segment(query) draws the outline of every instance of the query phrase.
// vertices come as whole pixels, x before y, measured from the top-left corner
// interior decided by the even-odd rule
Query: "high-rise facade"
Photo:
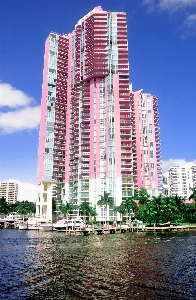
[[[162,186],[161,158],[160,132],[159,123],[158,102],[156,97],[150,94],[142,93],[142,90],[133,93],[134,97],[134,105],[133,109],[135,126],[135,145],[134,170],[136,185],[138,188],[145,187],[150,195],[156,195],[161,192]]]
[[[18,193],[18,184],[14,182],[0,182],[0,198],[3,197],[5,198],[8,203],[13,204],[17,201]]]
[[[169,168],[168,172],[166,172],[163,176],[163,187],[164,193],[170,196],[174,196],[177,195],[182,197],[187,200],[192,193],[193,192],[189,189],[192,188],[196,188],[196,163],[186,163],[185,165],[181,166],[173,166]]]
[[[133,163],[135,150],[134,146],[135,142],[134,101],[134,94],[130,91],[129,80],[128,48],[126,14],[121,12],[103,11],[99,5],[81,19],[76,25],[74,31],[67,35],[61,35],[52,32],[46,40],[42,92],[41,116],[39,142],[38,169],[39,198],[37,202],[37,214],[45,215],[51,220],[52,214],[52,199],[55,199],[57,212],[60,202],[70,201],[77,206],[72,215],[78,215],[78,206],[85,200],[89,201],[97,211],[99,220],[105,220],[104,209],[97,206],[97,202],[105,191],[109,192],[116,206],[127,197],[131,196],[134,185],[137,186],[137,179],[133,173]],[[112,209],[108,208],[107,215],[109,220],[115,219]]]

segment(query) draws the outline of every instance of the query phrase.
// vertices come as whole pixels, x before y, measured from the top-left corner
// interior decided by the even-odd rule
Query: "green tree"
[[[12,213],[16,212],[17,205],[17,201],[16,203],[9,203],[9,213],[11,213],[12,215]]]
[[[131,222],[131,215],[132,211],[134,214],[138,209],[138,207],[135,201],[135,199],[133,195],[132,197],[128,198],[123,201],[123,204],[127,213],[129,216],[129,222]]]
[[[149,201],[150,197],[150,195],[148,193],[146,188],[142,187],[143,188],[138,189],[140,190],[136,189],[134,190],[133,199],[136,201],[140,202],[142,204],[147,203]]]
[[[91,206],[90,207],[90,213],[89,214],[91,218],[91,222],[94,222],[96,219],[97,214],[96,209]]]
[[[190,186],[190,191],[191,189],[192,193],[189,197],[189,200],[191,200],[191,198],[194,202],[194,211],[195,213],[196,199],[196,188],[191,188]]]
[[[97,203],[98,206],[104,206],[105,216],[105,224],[107,221],[107,206],[113,206],[113,201],[111,197],[110,198],[110,193],[108,193],[105,191],[104,190],[104,195],[100,195],[100,197],[99,195],[100,199]]]
[[[86,216],[89,216],[94,217],[98,214],[96,214],[96,210],[94,209],[90,203],[85,200],[86,201],[84,201],[80,204],[79,208],[82,213],[84,217],[84,221],[86,222]]]
[[[1,197],[0,200],[0,213],[6,215],[9,213],[9,206],[8,202],[7,202],[5,197]]]
[[[157,225],[161,223],[165,223],[166,218],[167,220],[166,213],[163,199],[161,195],[157,196],[159,197],[152,197],[152,199],[148,201],[147,201],[143,204],[140,207],[138,215],[137,215],[139,219],[145,222],[151,224],[149,225],[155,224]]]
[[[176,195],[172,197],[173,196],[168,197],[170,198],[171,205],[171,209],[180,216],[181,216],[185,213],[186,209],[186,206],[184,202],[184,199],[176,194]]]
[[[151,226],[154,222],[154,212],[153,212],[154,210],[151,202],[147,203],[146,203],[140,206],[139,210],[136,216],[141,220],[146,223],[150,224]]]
[[[193,199],[195,203],[196,201],[196,188],[191,188],[190,186],[190,191],[191,189],[192,193],[189,197],[189,200]]]
[[[52,214],[54,215],[56,208],[56,203],[55,198],[52,198]]]
[[[154,224],[158,225],[166,223],[169,221],[172,222],[176,222],[180,219],[182,218],[186,211],[185,205],[182,198],[178,196],[171,197],[160,195],[156,197],[154,196],[150,199],[140,206],[139,211],[137,215],[138,218],[145,222],[150,224],[150,225]]]
[[[81,211],[84,218],[84,221],[86,221],[86,216],[89,216],[90,208],[90,203],[85,200],[79,205],[79,210]]]
[[[18,214],[23,216],[23,220],[26,215],[28,217],[36,212],[36,204],[34,202],[30,202],[26,200],[27,201],[18,201],[15,203],[16,207],[15,209]]]
[[[120,202],[122,203],[118,206],[116,206],[112,209],[116,212],[119,212],[120,214],[120,219],[123,220],[123,216],[126,212],[126,208],[123,202]]]
[[[74,209],[74,205],[70,202],[66,201],[66,202],[65,204],[61,204],[59,208],[60,210],[64,215],[67,220],[68,218],[68,216],[69,212],[73,210]]]
[[[195,203],[188,203],[190,204],[186,204],[186,210],[184,214],[184,216],[183,216],[186,221],[186,222],[195,223],[196,223],[196,218],[195,207]]]

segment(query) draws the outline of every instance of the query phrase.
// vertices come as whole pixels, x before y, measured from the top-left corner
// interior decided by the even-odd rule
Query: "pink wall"
[[[147,101],[147,94],[142,95],[145,97],[145,103],[146,101],[145,107],[141,107],[141,102],[138,105],[138,100],[140,99],[141,100],[141,96],[142,96],[141,92],[135,92],[134,95],[135,122],[136,140],[136,144],[137,166],[137,182],[138,188],[145,187],[146,187],[147,183],[147,180],[149,180],[149,190],[153,190],[153,183],[155,183],[155,187],[156,191],[158,188],[158,183],[157,160],[157,156],[156,145],[157,147],[155,128],[154,118],[155,118],[153,106],[153,102],[154,96],[150,96],[150,100],[152,123],[152,134],[148,131],[147,135],[148,139],[148,147],[144,148],[143,144],[143,135],[144,137],[143,130],[144,126],[142,124],[142,114],[146,114],[146,122],[147,130],[149,130],[149,121]],[[145,154],[146,155],[148,156],[148,175],[147,177],[145,176],[144,155],[144,149],[148,151],[148,154]],[[154,165],[154,169],[151,168],[151,157],[150,150],[153,150]],[[149,137],[153,135],[153,147],[150,147],[150,141]],[[153,172],[155,178],[153,181],[152,177],[151,172]],[[141,153],[142,155],[142,160],[141,157]],[[142,168],[141,166],[142,163]]]
[[[135,123],[136,141],[136,150],[137,168],[137,180],[138,188],[141,188],[143,184],[142,183],[142,178],[141,161],[140,143],[140,132],[139,123],[138,100],[140,97],[139,93],[138,92],[134,92],[134,101],[135,119]],[[141,137],[143,140],[143,133],[141,133]]]
[[[39,140],[38,159],[38,173],[37,177],[38,184],[43,180],[44,172],[44,158],[45,148],[46,128],[46,122],[47,110],[48,90],[47,82],[48,80],[48,68],[49,52],[50,36],[46,39],[45,48],[44,62],[43,79],[42,93],[41,108],[41,116],[40,125]]]
[[[96,178],[100,178],[100,159],[101,161],[100,152],[100,78],[96,78],[96,135],[97,135],[96,139],[96,143],[97,147],[96,148],[96,159],[97,163],[96,174]]]
[[[72,55],[72,34],[69,34],[69,43],[68,62],[68,72],[67,91],[67,101],[66,120],[66,135],[65,140],[66,144],[65,157],[65,183],[68,183],[69,181],[69,155],[70,137],[70,119],[71,101],[71,73]]]
[[[108,136],[108,90],[107,86],[108,82],[108,77],[105,77],[105,96],[106,106],[105,104],[106,110],[106,178],[109,178],[109,165],[108,161],[110,160],[108,160],[109,154],[109,149],[108,145],[109,147]]]
[[[119,97],[119,76],[118,74],[114,74],[113,77],[113,81],[114,99],[114,116],[115,124],[114,128],[115,140],[115,155],[116,173],[116,177],[121,177],[121,147],[120,128],[120,116]]]
[[[94,79],[93,77],[90,81],[90,158],[89,169],[89,173],[90,179],[93,179],[94,177]]]
[[[153,143],[154,159],[154,163],[155,177],[155,181],[156,189],[158,189],[158,177],[157,166],[158,168],[157,163],[157,153],[156,148],[157,144],[156,139],[155,128],[155,124],[154,120],[155,116],[153,106],[153,95],[151,98],[151,105],[152,109],[151,110],[152,114],[152,118],[153,122],[152,122],[153,138]]]
[[[150,147],[150,141],[148,141],[148,154],[149,170],[149,175],[148,177],[150,180],[149,179],[150,183],[150,190],[152,190],[152,184],[151,167],[150,154],[150,150],[152,150],[152,147]],[[151,116],[153,121],[153,98],[154,97],[150,96],[151,112]],[[148,112],[148,108],[146,108],[146,123],[149,124]],[[154,151],[155,145],[154,140],[153,142],[153,150],[154,160],[157,158],[155,158],[156,156],[156,152]],[[152,122],[152,127],[153,137],[154,135],[154,122]],[[145,97],[145,101],[147,102],[147,94]]]

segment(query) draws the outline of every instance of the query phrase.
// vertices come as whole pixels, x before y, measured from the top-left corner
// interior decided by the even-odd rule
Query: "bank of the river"
[[[196,289],[195,277],[196,273],[196,230],[183,232],[155,233],[136,232],[132,234],[128,233],[122,234],[111,234],[83,236],[68,236],[63,233],[36,231],[23,231],[6,229],[0,231],[0,247],[1,251],[0,260],[0,295],[3,300],[17,299],[21,300],[25,299],[47,299],[88,300],[94,299],[98,300],[105,299],[110,300],[153,299],[195,299]]]
[[[58,231],[62,231],[67,233],[68,234],[79,234],[86,235],[94,233],[100,234],[107,233],[113,234],[116,233],[121,233],[139,231],[144,231],[165,232],[172,231],[191,230],[196,229],[196,225],[194,224],[178,224],[177,226],[173,225],[168,225],[168,224],[161,226],[162,225],[156,226],[147,226],[141,222],[137,224],[137,227],[133,222],[128,225],[123,225],[113,226],[106,224],[104,226],[95,227],[93,223],[91,227],[86,227],[81,230],[81,229],[77,228],[72,230],[68,230],[68,227],[64,227],[64,229],[58,229]],[[11,220],[0,219],[0,228],[5,229],[10,228],[15,229],[19,229],[18,223],[13,220],[15,219]],[[50,226],[46,226],[46,227],[41,224],[39,224],[35,223],[33,227],[34,230],[45,230],[49,227],[50,227],[51,232],[52,231],[56,230],[53,224],[49,224]],[[22,225],[22,229],[29,230],[33,229],[27,225],[26,224],[24,228]]]

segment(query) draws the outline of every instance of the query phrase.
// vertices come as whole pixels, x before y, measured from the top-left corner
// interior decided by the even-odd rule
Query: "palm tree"
[[[90,207],[90,211],[89,215],[91,216],[91,222],[95,223],[94,222],[95,218],[97,215],[96,209],[94,209],[91,205]]]
[[[105,191],[104,190],[104,195],[100,195],[99,197],[101,198],[97,203],[98,206],[104,206],[105,216],[105,224],[107,221],[107,216],[106,212],[107,210],[107,206],[113,206],[113,201],[111,197],[110,198],[110,193],[108,193]]]
[[[86,222],[86,216],[89,216],[90,215],[91,207],[90,203],[85,200],[85,201],[82,202],[79,207],[79,210],[81,210],[84,217],[84,222]]]
[[[116,212],[119,212],[120,214],[120,221],[122,219],[123,221],[123,216],[125,213],[126,212],[126,208],[124,204],[124,201],[122,202],[121,203],[119,206],[115,206],[113,210]]]
[[[129,198],[128,198],[125,200],[123,202],[125,209],[129,216],[129,222],[131,222],[131,212],[135,212],[137,209],[138,208],[133,196]]]
[[[67,220],[68,218],[68,216],[69,212],[73,210],[74,209],[74,205],[71,203],[67,201],[66,202],[65,204],[61,204],[59,208],[60,210],[64,215]]]

